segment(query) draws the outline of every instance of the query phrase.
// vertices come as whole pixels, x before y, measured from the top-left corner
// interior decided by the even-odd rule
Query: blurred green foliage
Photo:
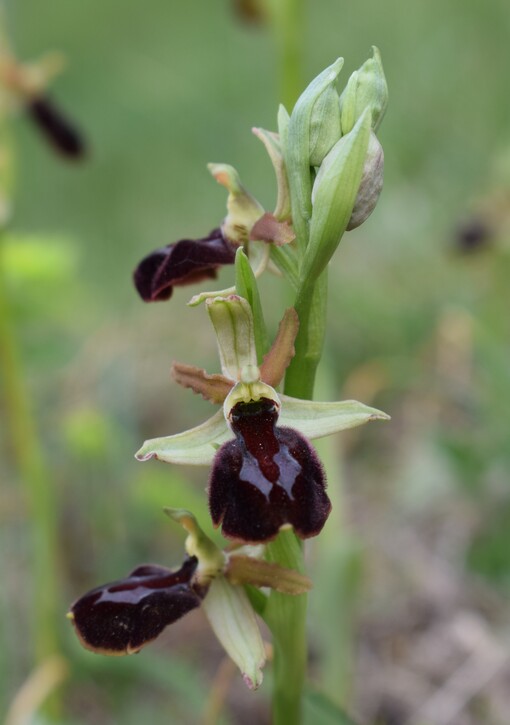
[[[250,127],[274,128],[279,93],[272,36],[265,29],[241,25],[228,1],[186,3],[47,0],[11,0],[6,3],[10,32],[20,58],[30,58],[53,48],[66,53],[69,70],[57,80],[53,95],[82,129],[91,147],[88,160],[75,168],[56,159],[22,115],[12,123],[18,155],[14,221],[6,245],[5,266],[28,382],[59,497],[62,639],[73,673],[64,693],[65,715],[71,723],[198,723],[221,655],[202,623],[172,631],[162,645],[135,658],[106,660],[82,652],[64,618],[68,603],[88,587],[121,576],[143,560],[174,565],[181,561],[183,536],[160,512],[164,505],[192,508],[206,527],[205,472],[136,463],[132,456],[144,438],[174,432],[203,419],[209,405],[171,384],[169,370],[172,358],[214,370],[218,362],[205,312],[184,307],[193,290],[177,290],[169,304],[142,305],[132,287],[130,274],[142,255],[182,236],[202,236],[224,216],[224,194],[204,168],[208,161],[233,163],[260,202],[272,209],[274,189],[271,167]],[[455,246],[454,229],[471,208],[501,191],[491,174],[510,145],[510,97],[501,60],[507,53],[510,18],[507,0],[428,2],[318,0],[309,4],[303,51],[308,79],[339,55],[346,57],[343,79],[366,58],[373,43],[380,48],[390,90],[390,107],[380,134],[386,157],[385,189],[376,211],[363,227],[347,235],[332,266],[327,365],[334,394],[357,397],[392,413],[393,422],[337,441],[344,449],[344,493],[367,497],[375,521],[388,516],[389,527],[434,519],[457,528],[466,543],[455,563],[462,577],[484,577],[494,595],[508,594],[510,583],[510,445],[509,209],[498,212],[494,243],[476,254],[462,255]],[[29,520],[7,449],[2,442],[0,504],[0,565],[5,583],[1,590],[0,712],[31,671],[32,645],[27,635],[31,601]],[[270,279],[262,283],[262,301],[272,329],[287,301]],[[230,722],[241,722],[247,707],[261,707],[254,721],[264,723],[263,698],[230,697]],[[233,270],[226,270],[219,286],[231,280]],[[359,537],[355,521],[346,536]],[[231,692],[242,686],[236,677]]]

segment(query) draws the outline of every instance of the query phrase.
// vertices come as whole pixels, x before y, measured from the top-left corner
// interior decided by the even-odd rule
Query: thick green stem
[[[299,318],[300,327],[295,343],[296,353],[286,373],[285,386],[285,393],[294,397],[312,399],[314,387],[316,371],[321,358],[324,342],[327,298],[327,270],[325,270],[314,285],[307,285],[301,288],[296,297],[295,308]]]
[[[20,356],[12,324],[3,270],[2,249],[0,245],[0,369],[1,391],[5,413],[6,429],[19,477],[19,481],[24,490],[30,511],[33,542],[33,590],[30,610],[33,614],[35,657],[37,663],[41,663],[57,652],[56,607],[58,596],[56,565],[57,539],[57,514],[55,494],[38,439],[27,392],[21,371]]]
[[[272,591],[264,615],[273,635],[274,657],[273,725],[297,725],[301,724],[302,695],[306,676],[307,656],[306,627],[307,595],[291,596]],[[284,531],[279,534],[278,538],[267,547],[267,556],[268,560],[298,571],[304,574],[303,548],[293,531]]]
[[[307,595],[291,596],[272,591],[265,613],[265,618],[272,631],[274,644],[274,668],[273,725],[299,725],[302,720],[302,696],[306,676],[307,658],[306,625]],[[324,336],[326,308],[327,276],[326,271],[313,288],[300,295],[295,305],[300,319],[300,330],[301,340],[296,343],[296,354],[293,360],[293,370],[289,368],[286,376],[285,393],[300,398],[312,398],[316,371],[322,351]],[[303,546],[293,531],[283,531],[267,548],[267,558],[281,565],[304,573]]]

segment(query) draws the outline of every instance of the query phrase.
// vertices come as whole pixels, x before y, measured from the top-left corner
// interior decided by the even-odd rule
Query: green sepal
[[[168,463],[191,465],[211,465],[218,448],[229,439],[233,438],[233,434],[228,427],[222,410],[219,410],[216,414],[200,425],[184,432],[169,436],[156,438],[145,441],[143,445],[135,455],[136,460],[144,462],[153,458]]]
[[[310,439],[314,439],[322,437],[361,425],[371,421],[380,420],[389,420],[390,416],[379,410],[365,405],[357,401],[351,400],[335,402],[325,402],[305,400],[294,398],[284,395],[280,395],[282,405],[278,425],[294,428]]]
[[[285,150],[285,156],[291,193],[292,215],[293,224],[299,246],[302,250],[308,242],[308,224],[312,214],[311,193],[312,186],[310,164],[310,123],[314,106],[321,94],[332,84],[336,81],[343,64],[343,59],[339,58],[315,78],[300,96],[291,114],[288,129],[288,139]]]
[[[307,286],[317,279],[328,263],[336,249],[351,217],[361,180],[367,151],[371,125],[371,115],[367,108],[351,132],[340,139],[325,158],[316,177],[312,193],[313,209],[310,227],[310,238],[300,272],[301,285]]]
[[[260,364],[269,346],[266,326],[264,320],[262,308],[257,284],[255,276],[248,259],[241,247],[236,253],[235,264],[235,281],[236,291],[239,296],[247,300],[251,308],[253,320],[253,331],[258,364]]]
[[[265,147],[274,168],[277,184],[277,200],[274,212],[275,218],[279,221],[289,220],[291,218],[290,195],[285,162],[283,157],[281,137],[279,135],[261,128],[253,128],[252,132],[261,140]]]
[[[212,581],[207,594],[202,603],[203,608],[215,634],[227,653],[240,669],[245,683],[251,689],[257,689],[263,681],[262,669],[266,661],[265,650],[254,610],[246,593],[241,586],[233,586],[221,575]]]

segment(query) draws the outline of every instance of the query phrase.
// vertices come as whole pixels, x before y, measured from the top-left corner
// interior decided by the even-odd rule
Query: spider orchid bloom
[[[310,579],[296,572],[262,560],[263,547],[243,547],[224,553],[206,536],[191,513],[181,509],[165,509],[166,513],[189,532],[185,545],[187,556],[180,568],[175,571],[156,565],[139,565],[127,577],[91,590],[73,604],[68,615],[83,646],[93,652],[105,655],[124,655],[136,653],[159,636],[166,627],[197,607],[202,607],[216,635],[227,652],[241,670],[245,683],[253,690],[262,683],[262,670],[266,659],[264,646],[253,609],[243,588],[244,583],[259,587],[272,587],[283,593],[294,595],[303,593],[311,588]]]
[[[156,250],[143,258],[133,273],[134,284],[141,298],[146,302],[162,301],[171,298],[173,287],[191,284],[210,278],[216,278],[218,269],[224,265],[234,264],[237,249],[242,246],[250,247],[250,259],[256,278],[267,268],[270,251],[269,245],[261,242],[273,242],[279,245],[292,241],[294,236],[288,224],[279,222],[270,214],[265,214],[263,207],[253,198],[242,184],[237,171],[231,166],[224,164],[208,164],[209,170],[216,180],[228,189],[227,215],[220,228],[213,229],[206,237],[198,239],[184,239]],[[202,293],[192,298],[189,305],[196,305],[210,297],[230,295],[236,290],[232,288]]]
[[[286,311],[273,345],[259,368],[257,362],[252,311],[248,302],[239,296],[208,299],[206,305],[217,335],[222,371],[221,375],[208,375],[205,371],[182,364],[174,364],[173,373],[178,383],[199,393],[212,402],[223,404],[223,408],[202,425],[180,434],[146,441],[135,457],[142,462],[154,458],[165,462],[212,466],[209,484],[209,505],[213,522],[225,536],[247,542],[265,542],[274,538],[282,527],[292,526],[300,537],[307,538],[319,534],[330,512],[323,469],[308,439],[318,438],[377,419],[388,419],[387,414],[354,401],[324,403],[297,399],[277,393],[274,388],[279,384],[294,353],[293,343],[298,329],[297,315],[293,309]]]

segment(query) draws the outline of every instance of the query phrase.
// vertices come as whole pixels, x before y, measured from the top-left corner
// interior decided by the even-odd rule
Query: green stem
[[[33,616],[35,660],[40,664],[58,651],[56,626],[57,578],[56,568],[57,534],[56,497],[38,439],[27,392],[23,382],[19,352],[13,328],[3,271],[3,251],[0,245],[0,374],[7,432],[16,467],[19,473],[20,483],[24,488],[31,515],[33,543],[33,591],[31,605]]]
[[[302,716],[302,696],[306,677],[307,657],[306,627],[307,595],[291,596],[272,591],[264,613],[264,617],[273,634],[274,655],[273,716],[272,725],[300,725]],[[285,531],[280,533],[276,540],[267,546],[267,560],[304,573],[303,548],[293,531]]]
[[[302,698],[307,666],[306,620],[307,606],[307,595],[291,596],[272,591],[264,616],[273,634],[274,658],[273,725],[299,725],[302,720]],[[286,374],[285,393],[296,397],[312,399],[316,371],[322,352],[326,318],[327,272],[325,272],[313,287],[297,297],[296,306],[300,320],[300,337],[296,342],[296,355]],[[292,530],[280,533],[276,540],[267,546],[267,558],[288,568],[304,573],[303,546]]]
[[[305,0],[266,0],[269,6],[270,14],[279,54],[280,81],[282,102],[288,110],[291,110],[301,91],[303,84],[303,47],[305,31]]]
[[[296,296],[295,308],[298,315],[300,325],[298,335],[295,342],[296,353],[287,370],[285,381],[285,393],[294,397],[312,399],[314,387],[316,371],[322,355],[324,342],[327,296],[327,270],[325,270],[314,284],[303,286]]]

